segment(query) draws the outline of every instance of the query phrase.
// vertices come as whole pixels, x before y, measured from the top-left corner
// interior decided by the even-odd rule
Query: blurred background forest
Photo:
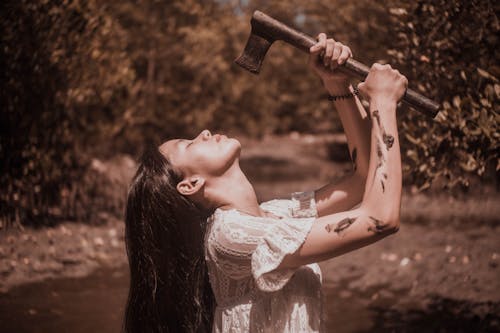
[[[398,110],[399,134],[402,147],[405,190],[402,197],[402,227],[398,234],[371,246],[322,263],[326,326],[338,332],[500,332],[500,243],[500,206],[499,101],[500,95],[499,2],[491,0],[349,0],[299,0],[279,1],[252,0],[5,0],[0,2],[0,301],[0,332],[119,332],[128,288],[128,267],[125,252],[123,214],[127,188],[144,146],[174,137],[192,137],[205,128],[237,137],[243,144],[241,163],[261,201],[320,186],[352,170],[340,121],[319,80],[307,67],[307,55],[279,41],[270,48],[258,77],[232,63],[241,53],[250,34],[250,17],[256,8],[310,35],[322,32],[350,46],[356,59],[370,65],[375,62],[389,63],[407,76],[411,87],[441,104],[441,113],[433,120],[403,106]]]
[[[306,66],[307,55],[279,42],[270,49],[260,75],[255,77],[232,62],[242,51],[250,31],[249,19],[254,10],[258,9],[313,36],[322,31],[350,46],[356,59],[368,64],[378,61],[392,64],[407,76],[413,88],[442,104],[442,111],[436,119],[428,119],[411,110],[399,110],[405,184],[420,190],[464,191],[487,184],[498,189],[500,162],[499,157],[498,104],[500,89],[498,1],[423,0],[416,1],[322,0],[308,1],[220,0],[144,1],[8,0],[1,3],[0,92],[0,221],[4,227],[13,224],[50,225],[62,220],[92,221],[94,212],[103,210],[122,216],[126,184],[119,184],[122,191],[116,196],[113,180],[101,178],[99,171],[105,166],[100,161],[127,154],[137,157],[145,144],[171,137],[190,137],[205,128],[241,136],[257,138],[293,132],[319,134],[341,132],[341,125],[321,84]]]

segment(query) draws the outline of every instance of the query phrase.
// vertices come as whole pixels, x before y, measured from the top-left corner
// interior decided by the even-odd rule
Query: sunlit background
[[[0,332],[119,332],[129,279],[123,239],[123,212],[128,183],[135,171],[137,159],[145,145],[176,137],[192,137],[205,128],[237,137],[243,143],[242,166],[253,183],[261,201],[287,196],[292,191],[314,189],[351,171],[349,155],[339,118],[318,78],[307,68],[307,55],[281,42],[275,43],[269,51],[259,75],[250,74],[232,62],[241,53],[250,34],[250,16],[256,8],[314,37],[321,31],[351,47],[355,58],[369,65],[375,62],[389,63],[406,75],[412,88],[442,104],[437,119],[430,119],[402,106],[398,113],[405,183],[401,232],[371,247],[322,263],[325,298],[324,316],[331,332],[500,332],[500,282],[499,109],[500,85],[498,4],[494,1],[415,1],[321,0],[309,1],[219,0],[145,1],[7,0],[0,3],[0,66]]]

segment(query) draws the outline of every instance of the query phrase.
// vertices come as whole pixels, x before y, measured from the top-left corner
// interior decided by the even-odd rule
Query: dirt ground
[[[325,301],[325,318],[328,327],[337,328],[341,332],[419,332],[423,331],[468,332],[489,332],[500,331],[500,197],[495,189],[488,188],[471,196],[454,196],[443,194],[417,194],[406,188],[403,198],[401,228],[398,233],[370,246],[320,264],[323,272]],[[73,277],[85,277],[97,269],[126,267],[123,221],[109,217],[104,225],[94,226],[78,223],[65,223],[53,228],[34,229],[26,228],[0,231],[0,298],[8,296],[13,287],[54,278]],[[278,197],[286,197],[290,192],[315,188],[344,174],[350,167],[347,162],[330,162],[326,156],[332,156],[332,141],[342,147],[342,137],[312,137],[293,134],[287,137],[269,138],[259,141],[243,140],[242,168],[246,171],[262,201]]]

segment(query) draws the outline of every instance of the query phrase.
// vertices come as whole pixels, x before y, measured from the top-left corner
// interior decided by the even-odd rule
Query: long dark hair
[[[127,200],[125,237],[130,270],[130,288],[125,313],[124,329],[125,333],[174,332],[210,332],[213,319],[214,297],[209,282],[204,253],[204,238],[207,213],[200,209],[177,191],[176,186],[182,177],[156,147],[148,147],[143,156],[139,167],[130,187]]]

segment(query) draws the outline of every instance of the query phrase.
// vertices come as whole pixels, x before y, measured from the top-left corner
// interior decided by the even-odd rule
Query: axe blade
[[[244,50],[241,56],[237,58],[234,62],[243,68],[255,74],[259,74],[262,63],[268,50],[274,41],[275,40],[270,40],[264,37],[260,34],[255,33],[253,27],[251,33]]]

